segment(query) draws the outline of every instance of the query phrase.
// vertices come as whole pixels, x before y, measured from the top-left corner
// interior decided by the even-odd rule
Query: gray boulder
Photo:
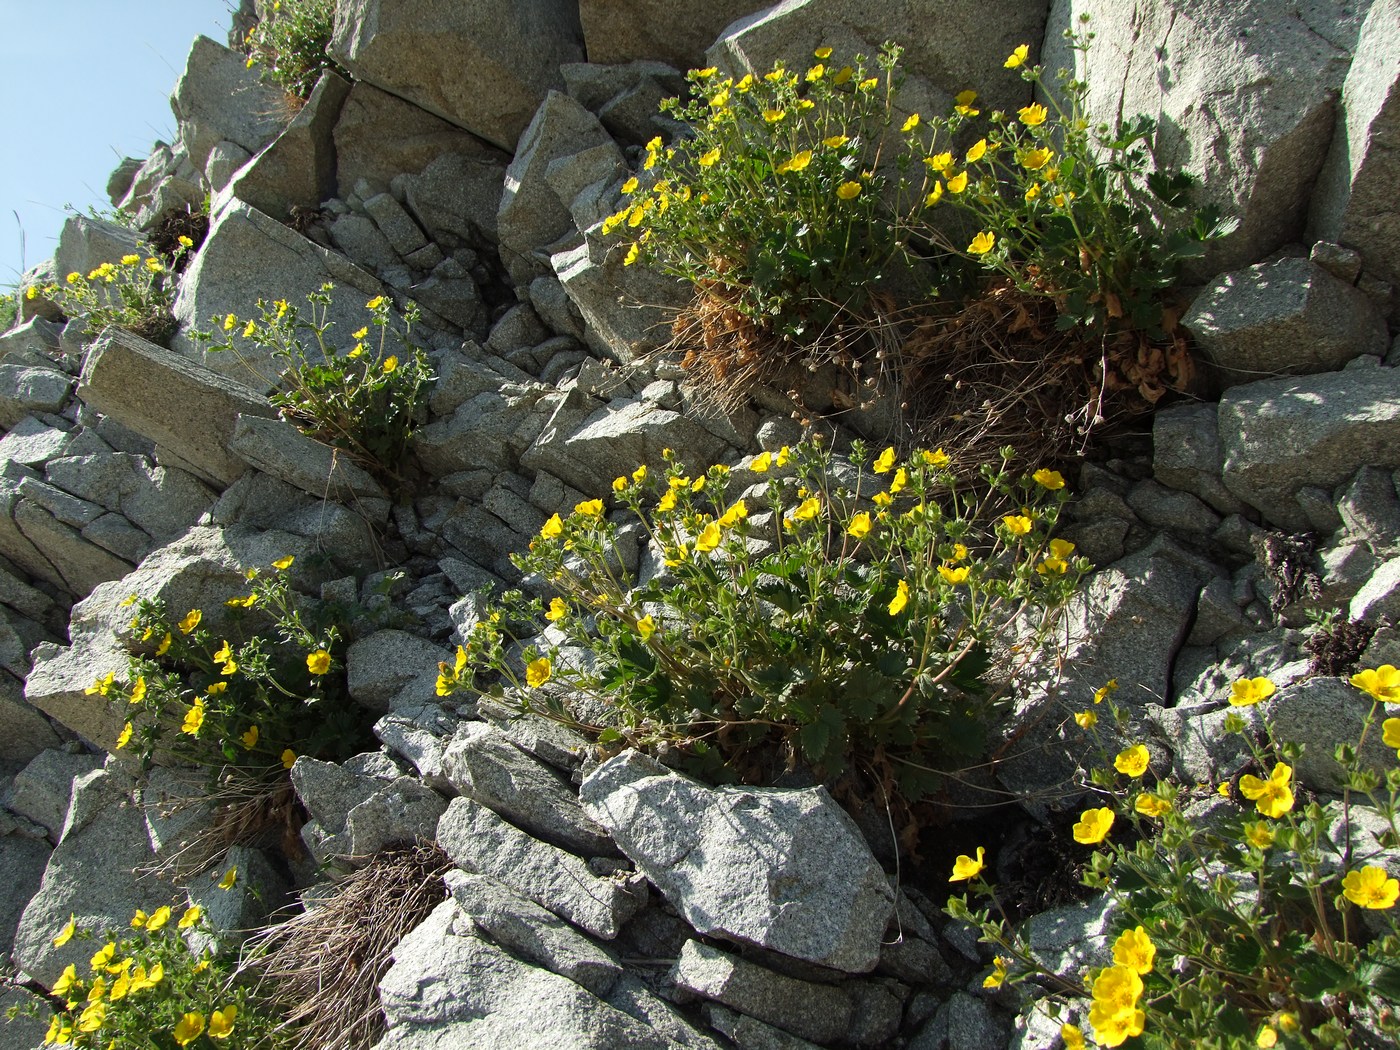
[[[1392,284],[1400,284],[1400,214],[1395,207],[1394,188],[1400,181],[1400,5],[1394,0],[1375,0],[1363,24],[1342,94],[1342,108],[1332,145],[1314,191],[1310,227],[1312,235],[1359,250],[1366,272]]]
[[[7,891],[0,898],[0,958],[8,958],[14,946],[16,930],[26,904],[39,890],[53,848],[41,837],[35,837],[8,813],[0,808],[0,876]],[[0,1020],[0,1047],[4,1047],[5,1024]],[[22,1049],[27,1050],[36,1044],[30,1043]]]
[[[235,338],[242,356],[207,352],[191,333],[216,327],[229,312],[243,320],[255,316],[255,301],[284,299],[304,310],[307,296],[329,281],[338,287],[327,319],[334,325],[329,337],[333,345],[348,348],[351,333],[366,324],[365,302],[387,292],[375,278],[336,253],[320,247],[287,226],[239,201],[233,201],[214,219],[203,247],[184,274],[173,311],[182,328],[171,344],[175,350],[234,380],[264,392],[276,386],[280,370],[267,351]],[[248,267],[249,259],[259,259],[258,267]]]
[[[74,436],[70,430],[54,427],[33,416],[26,416],[13,426],[0,440],[0,458],[33,467],[40,466],[46,461],[62,455]]]
[[[467,244],[494,241],[497,235],[496,221],[504,186],[505,160],[495,151],[483,146],[475,154],[451,153],[434,158],[418,174],[402,176],[406,206],[433,242],[447,249],[456,249]]]
[[[50,988],[67,965],[76,964],[83,973],[93,949],[90,941],[74,939],[58,947],[52,942],[71,917],[86,928],[127,928],[136,909],[150,910],[178,899],[175,888],[143,872],[155,859],[148,845],[140,806],[129,805],[133,781],[112,770],[95,770],[75,782],[73,798],[60,839],[49,860],[40,889],[25,907],[15,937],[14,960],[19,968]]]
[[[1240,512],[1245,506],[1226,489],[1221,479],[1223,459],[1219,436],[1218,408],[1213,404],[1180,404],[1159,410],[1153,416],[1153,477],[1160,483],[1196,496],[1221,513],[1231,514]]]
[[[415,709],[435,703],[438,663],[452,660],[451,651],[410,633],[396,630],[381,630],[356,640],[346,652],[347,688],[352,698],[363,707],[380,714],[399,708]]]
[[[1051,74],[1062,66],[1090,85],[1087,107],[1092,120],[1128,119],[1142,112],[1158,121],[1157,165],[1186,170],[1202,179],[1198,200],[1218,203],[1225,215],[1239,217],[1239,230],[1211,247],[1200,276],[1249,265],[1303,234],[1310,188],[1321,167],[1332,135],[1336,105],[1368,3],[1325,0],[1298,9],[1278,0],[1132,0],[1055,0],[1046,30],[1043,64]],[[1087,53],[1071,50],[1061,34],[1087,15],[1096,38]]]
[[[455,901],[446,901],[394,948],[394,963],[379,983],[380,999],[389,1031],[375,1050],[560,1050],[667,1050],[674,1045],[649,1027],[606,1004],[571,979],[526,964],[461,928],[466,919]]]
[[[388,500],[384,488],[347,453],[304,434],[290,423],[261,414],[239,414],[228,442],[228,450],[253,467],[316,497],[335,500],[360,509],[375,520],[382,521],[388,517]]]
[[[1268,380],[1233,387],[1220,399],[1219,427],[1223,461],[1223,482],[1232,494],[1259,510],[1266,520],[1289,530],[1306,530],[1310,520],[1294,498],[1308,485],[1331,490],[1366,465],[1400,468],[1400,370],[1378,367],[1348,370],[1305,377]]]
[[[226,195],[234,197],[279,221],[285,222],[292,218],[294,210],[313,210],[336,193],[336,164],[333,131],[351,87],[347,79],[332,71],[325,71],[305,104],[278,137],[227,184]]]
[[[162,445],[181,449],[181,457],[203,476],[223,488],[248,470],[245,461],[227,450],[240,415],[272,417],[276,412],[264,397],[242,384],[113,326],[103,332],[86,357],[79,387],[79,399],[112,419]]]
[[[505,263],[515,285],[524,287],[537,277],[552,273],[547,248],[567,234],[577,232],[568,208],[576,193],[562,199],[544,177],[551,164],[597,146],[611,147],[618,169],[622,163],[621,153],[596,117],[572,98],[558,91],[550,91],[526,128],[507,173],[497,224]]]
[[[720,0],[705,4],[669,5],[657,2],[631,3],[620,0],[580,0],[579,12],[589,63],[612,65],[647,59],[663,61],[681,70],[696,68],[704,64],[705,51],[730,23],[761,8],[761,0]]]
[[[139,251],[138,234],[130,228],[102,219],[74,214],[64,222],[54,260],[55,278],[62,281],[69,273],[78,272],[85,275],[104,262],[118,263],[122,257]]]
[[[837,986],[821,985],[787,976],[708,946],[696,940],[686,942],[670,975],[671,980],[682,992],[729,1006],[743,1014],[774,1025],[803,1038],[823,1044],[843,1039],[852,1020],[853,1004],[849,994]]]
[[[1221,275],[1196,299],[1182,321],[1217,368],[1225,387],[1282,374],[1308,374],[1339,369],[1350,359],[1366,354],[1381,357],[1390,345],[1384,317],[1364,294],[1306,258],[1288,258]]]
[[[600,224],[585,231],[585,243],[550,256],[552,270],[585,322],[584,338],[596,354],[627,364],[664,345],[670,338],[670,324],[674,309],[683,306],[691,296],[687,285],[642,266],[624,266],[626,242],[613,237],[604,240]]]
[[[46,749],[29,762],[16,776],[4,803],[6,808],[35,822],[47,830],[52,841],[58,841],[71,801],[75,780],[101,767],[102,759],[95,755]]]
[[[817,47],[833,46],[832,62],[844,63],[859,52],[873,61],[884,41],[895,40],[906,48],[900,69],[908,76],[899,102],[903,110],[928,114],[949,112],[956,94],[971,88],[979,92],[983,110],[1013,111],[1031,101],[1028,87],[1017,74],[1002,67],[1007,56],[1020,44],[1038,45],[1046,25],[1046,5],[997,0],[970,18],[948,3],[932,9],[917,0],[891,0],[874,6],[854,0],[783,0],[739,19],[727,27],[707,52],[707,64],[718,66],[735,75],[766,73],[779,58],[793,70],[805,71]]]
[[[606,830],[585,814],[574,791],[555,770],[518,748],[502,730],[480,721],[460,724],[442,759],[447,778],[457,791],[489,808],[521,828],[563,848],[586,856],[615,855],[617,851]]]
[[[405,190],[414,185],[413,177],[424,175],[437,164],[448,164],[447,172],[459,171],[467,175],[467,182],[438,187],[438,199],[452,199],[457,194],[466,194],[466,208],[449,219],[446,228],[461,230],[461,223],[492,235],[508,155],[478,138],[399,97],[363,81],[355,81],[339,115],[333,134],[337,166],[337,196],[348,199],[362,181],[377,191],[387,190],[396,179],[402,179]],[[431,232],[438,227],[421,212],[416,216]],[[449,156],[463,159],[465,170],[446,160]]]
[[[57,368],[7,362],[0,365],[0,427],[13,427],[25,417],[33,413],[60,413],[66,405],[73,388],[73,378]]]
[[[331,55],[353,75],[481,137],[508,151],[513,151],[523,129],[550,87],[562,87],[559,65],[582,60],[582,35],[576,7],[561,0],[524,0],[507,6],[476,0],[448,4],[439,0],[414,0],[392,4],[376,0],[350,0],[338,9]]]
[[[449,805],[437,827],[437,840],[460,868],[473,873],[492,876],[586,932],[603,939],[614,939],[623,925],[644,902],[619,879],[603,879],[593,874],[583,860],[558,848],[536,840],[505,822],[485,806],[466,798],[456,798]]]
[[[580,794],[586,813],[610,831],[622,850],[700,934],[724,936],[848,973],[866,972],[877,964],[883,932],[895,906],[889,884],[854,823],[822,788],[795,790],[730,787],[710,788],[675,773],[633,750],[602,764],[584,780]]]
[[[6,732],[0,738],[0,762],[17,765],[29,762],[48,749],[57,747],[61,742],[58,733],[40,711],[24,699],[22,682],[8,675],[0,675],[0,725],[6,726]]]
[[[262,80],[259,70],[247,68],[245,57],[201,35],[193,42],[184,71],[171,97],[171,107],[180,126],[181,143],[195,167],[203,171],[212,149],[222,140],[230,141],[254,155],[276,137],[285,123],[286,104],[280,89]]]
[[[624,970],[611,955],[548,911],[517,894],[504,884],[490,877],[451,870],[444,876],[448,889],[464,914],[494,942],[518,957],[571,980],[598,996],[606,996]]]

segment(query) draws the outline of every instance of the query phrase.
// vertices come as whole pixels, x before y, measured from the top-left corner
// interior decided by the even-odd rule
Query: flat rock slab
[[[389,1031],[378,1050],[561,1050],[668,1050],[675,1045],[652,1029],[596,998],[576,982],[517,960],[499,948],[471,934],[470,924],[454,900],[444,901],[422,924],[403,938],[393,952],[394,964],[380,981],[379,992]]]
[[[700,933],[725,936],[845,972],[866,972],[877,964],[882,936],[895,904],[885,876],[854,823],[823,789],[711,788],[672,772],[639,752],[629,751],[603,764],[584,781],[580,794],[586,813],[610,831],[622,850]]]
[[[642,906],[643,898],[628,891],[620,881],[596,877],[582,859],[533,838],[509,824],[487,808],[470,799],[453,799],[437,826],[437,841],[459,866],[468,871],[491,876],[587,932],[606,940],[616,937],[622,926]]]
[[[847,992],[836,986],[822,985],[785,976],[691,939],[685,944],[670,976],[677,987],[693,995],[724,1004],[748,1016],[767,1022],[803,1038],[823,1044],[844,1038],[849,1028],[853,1012],[853,1004]]]

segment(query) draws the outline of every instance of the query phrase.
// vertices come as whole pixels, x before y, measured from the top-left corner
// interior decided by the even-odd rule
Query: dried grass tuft
[[[391,953],[405,934],[411,931],[447,896],[442,877],[453,863],[435,842],[381,852],[335,886],[331,894],[289,920],[262,932],[249,941],[250,959],[245,968],[259,977],[259,996],[281,1008],[285,1019],[281,1028],[295,1037],[296,1045],[307,1050],[366,1050],[381,1038],[385,1030],[377,985],[391,964]]]

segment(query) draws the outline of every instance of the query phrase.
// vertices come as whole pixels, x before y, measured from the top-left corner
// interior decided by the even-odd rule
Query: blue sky
[[[176,126],[168,102],[194,37],[203,34],[225,44],[232,13],[228,0],[0,0],[0,111],[7,115],[0,179],[0,291],[14,285],[21,271],[51,256],[65,216],[65,204],[85,212],[89,205],[109,206],[104,190],[109,175],[123,155],[145,158],[156,140],[172,141]]]

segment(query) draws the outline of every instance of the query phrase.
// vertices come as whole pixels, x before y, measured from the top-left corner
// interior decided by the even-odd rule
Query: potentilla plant
[[[943,450],[922,450],[903,460],[890,447],[872,458],[858,442],[843,465],[817,443],[802,443],[730,468],[719,464],[692,476],[669,451],[664,471],[637,470],[614,481],[612,516],[601,498],[580,502],[567,517],[554,514],[516,564],[554,591],[547,603],[512,591],[484,613],[452,665],[443,665],[438,692],[486,690],[564,720],[587,719],[568,697],[587,696],[614,714],[591,725],[603,747],[639,746],[666,749],[708,776],[760,780],[800,764],[833,781],[847,773],[875,779],[904,801],[915,802],[938,787],[941,775],[981,755],[987,731],[1008,698],[1012,674],[992,674],[993,652],[1012,622],[1032,622],[1010,662],[1023,660],[1047,639],[1061,607],[1089,567],[1068,541],[1050,538],[1066,493],[1063,478],[1051,469],[1016,478],[1004,462],[975,494],[957,487]],[[640,583],[619,566],[619,518],[636,520],[659,556],[658,573]]]
[[[134,751],[146,768],[157,753],[206,769],[217,782],[231,766],[257,779],[283,779],[299,754],[336,760],[352,753],[363,732],[361,709],[347,698],[341,667],[342,633],[317,605],[293,595],[286,575],[294,560],[291,556],[274,561],[271,573],[249,570],[249,594],[229,600],[227,635],[214,635],[205,627],[203,609],[169,611],[162,602],[132,594],[125,602],[135,610],[130,626],[133,653],[124,687],[110,673],[87,687],[88,694],[108,699],[128,716],[114,747]]]
[[[388,296],[377,296],[366,302],[367,323],[351,334],[348,346],[332,337],[329,317],[334,286],[328,283],[307,296],[309,309],[304,313],[284,299],[256,302],[257,317],[242,319],[232,313],[211,320],[215,331],[194,333],[212,351],[234,353],[265,383],[275,379],[265,375],[239,347],[258,347],[258,358],[269,356],[278,370],[276,391],[269,397],[285,417],[308,433],[351,454],[365,468],[382,476],[397,477],[407,454],[415,427],[426,421],[428,395],[435,377],[425,354],[407,341],[420,314],[412,303],[403,317],[402,334],[392,321],[393,305]]]
[[[1378,730],[1387,746],[1400,749],[1400,718],[1381,718],[1383,704],[1400,704],[1400,671],[1387,665],[1350,678],[1370,704],[1357,745],[1339,745],[1334,755],[1347,773],[1341,798],[1327,803],[1302,797],[1292,777],[1301,747],[1278,739],[1267,715],[1252,725],[1236,710],[1226,718],[1223,732],[1242,736],[1252,760],[1231,780],[1199,792],[1152,778],[1154,753],[1145,743],[1131,743],[1090,774],[1090,786],[1105,804],[1085,809],[1072,830],[1076,842],[1093,849],[1083,881],[1114,901],[1120,932],[1113,946],[1113,963],[1080,976],[1051,973],[998,911],[994,890],[985,877],[985,850],[958,859],[950,882],[969,881],[973,892],[991,903],[973,905],[966,896],[949,900],[948,914],[977,923],[998,953],[987,987],[1034,977],[1056,992],[1055,1008],[1076,997],[1088,1001],[1087,1025],[1064,1023],[1066,1046],[1084,1046],[1086,1035],[1102,1046],[1238,1048],[1283,1046],[1354,1047],[1393,1045],[1400,1029],[1400,935],[1395,906],[1400,896],[1397,823],[1400,765],[1379,772],[1360,762],[1361,747]],[[1267,677],[1235,681],[1228,701],[1235,708],[1250,708],[1276,691]],[[1095,693],[1121,734],[1131,717],[1111,701],[1112,683]],[[1099,720],[1091,704],[1074,718],[1091,731]],[[1360,816],[1360,799],[1369,801],[1366,821]]]
[[[258,67],[266,78],[297,99],[307,100],[324,70],[339,68],[328,53],[334,29],[335,0],[274,0],[264,16],[247,34],[244,43],[249,68]]]
[[[1061,69],[1055,89],[1047,86],[1043,66],[1031,63],[1029,45],[1020,45],[1004,62],[1049,103],[1033,102],[1012,114],[996,111],[983,115],[974,90],[963,92],[950,114],[921,121],[916,114],[904,127],[910,149],[923,163],[924,235],[1014,282],[1018,288],[1055,299],[1063,326],[1117,327],[1160,333],[1163,327],[1163,294],[1177,282],[1182,261],[1203,255],[1206,242],[1229,233],[1236,223],[1223,221],[1216,206],[1191,207],[1194,179],[1185,172],[1153,170],[1156,123],[1144,114],[1112,125],[1094,122],[1086,107],[1088,85]],[[951,208],[971,216],[979,231],[966,246],[947,244],[939,231],[939,210]],[[1093,33],[1066,31],[1074,50],[1088,50]]]
[[[690,71],[691,100],[670,99],[661,107],[691,132],[667,147],[658,136],[647,143],[643,168],[623,185],[628,205],[604,221],[602,232],[626,234],[625,264],[645,260],[718,298],[759,325],[805,344],[821,336],[835,320],[863,317],[885,268],[902,250],[901,221],[882,201],[889,178],[881,163],[898,87],[899,48],[887,43],[871,68],[863,55],[839,65],[830,47],[818,48],[808,69],[789,70],[780,61],[768,72],[735,79],[710,68]]]
[[[210,932],[201,907],[175,908],[164,904],[149,913],[137,909],[127,929],[96,931],[78,925],[71,917],[52,942],[60,947],[72,940],[87,940],[98,946],[86,967],[70,963],[52,987],[53,1003],[47,1007],[51,1019],[43,1044],[110,1050],[144,1050],[176,1047],[203,1050],[273,1047],[283,1044],[273,1017],[262,1009],[249,988],[238,982],[234,961],[208,950],[192,951],[187,938]],[[36,1005],[29,1010],[10,1008],[7,1016],[36,1015],[44,1008]],[[236,871],[230,871],[219,885],[225,889],[233,887]]]
[[[177,270],[180,260],[195,244],[189,237],[180,236],[175,254],[168,264],[148,245],[142,245],[142,251],[125,255],[117,263],[104,262],[87,273],[69,272],[61,283],[28,286],[25,290],[25,297],[31,301],[41,296],[52,299],[66,315],[84,318],[86,335],[93,336],[109,325],[115,325],[159,345],[167,347],[178,326],[173,315]]]

